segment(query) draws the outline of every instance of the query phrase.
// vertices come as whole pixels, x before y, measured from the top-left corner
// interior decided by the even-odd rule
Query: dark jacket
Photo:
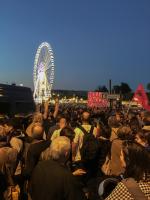
[[[85,199],[84,193],[82,191],[80,186],[73,176],[70,171],[56,161],[51,160],[47,160],[45,161],[41,161],[36,167],[33,173],[30,184],[30,192],[32,200],[81,200]]]
[[[42,152],[43,151],[47,148],[49,147],[50,143],[50,141],[41,140],[41,141],[34,143],[29,144],[29,146],[27,152],[27,156],[25,164],[25,167],[23,171],[23,175],[25,179],[29,179],[35,166],[36,166],[39,160],[40,156]]]

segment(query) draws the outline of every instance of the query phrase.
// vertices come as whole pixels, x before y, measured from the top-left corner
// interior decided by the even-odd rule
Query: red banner
[[[103,98],[103,94],[100,92],[88,92],[88,106],[91,107],[108,107],[108,103],[107,99],[105,99]]]

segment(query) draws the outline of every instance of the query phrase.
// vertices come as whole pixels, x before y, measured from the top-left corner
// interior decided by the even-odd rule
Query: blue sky
[[[113,84],[118,84],[121,82],[127,82],[134,90],[140,82],[146,85],[150,80],[150,0],[23,0],[1,0],[0,5],[0,83],[10,83],[15,82],[18,84],[22,83],[26,86],[33,87],[33,82],[32,77],[35,53],[41,42],[46,41],[50,43],[53,49],[55,58],[55,78],[54,89],[65,89],[90,90],[94,89],[99,85],[104,85],[108,86],[108,80],[111,79]]]

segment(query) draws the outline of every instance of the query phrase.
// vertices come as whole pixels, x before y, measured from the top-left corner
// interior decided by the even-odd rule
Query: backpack
[[[99,185],[98,186],[98,195],[99,195],[101,200],[103,200],[108,197],[115,188],[120,181],[120,178],[118,177],[108,177],[110,178],[106,177],[108,178],[105,177],[105,179],[100,181]]]
[[[88,132],[81,126],[77,127],[84,133],[83,139],[83,143],[81,148],[80,151],[81,157],[81,161],[86,162],[92,161],[96,159],[98,155],[99,149],[99,142],[97,138],[93,135],[94,126],[91,126],[90,132]]]

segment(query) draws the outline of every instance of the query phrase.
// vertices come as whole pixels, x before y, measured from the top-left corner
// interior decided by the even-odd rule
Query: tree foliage
[[[121,82],[121,85],[115,85],[113,86],[113,90],[112,91],[117,94],[121,94],[119,93],[123,94],[127,94],[131,92],[132,91],[130,87],[127,83]]]
[[[101,86],[100,84],[95,91],[98,92],[108,92],[108,90],[106,86],[104,85]]]
[[[124,94],[130,93],[132,91],[130,87],[127,83],[122,82],[120,88],[121,86],[121,93]]]
[[[113,93],[120,94],[121,90],[121,87],[118,85],[114,85],[112,91]]]

